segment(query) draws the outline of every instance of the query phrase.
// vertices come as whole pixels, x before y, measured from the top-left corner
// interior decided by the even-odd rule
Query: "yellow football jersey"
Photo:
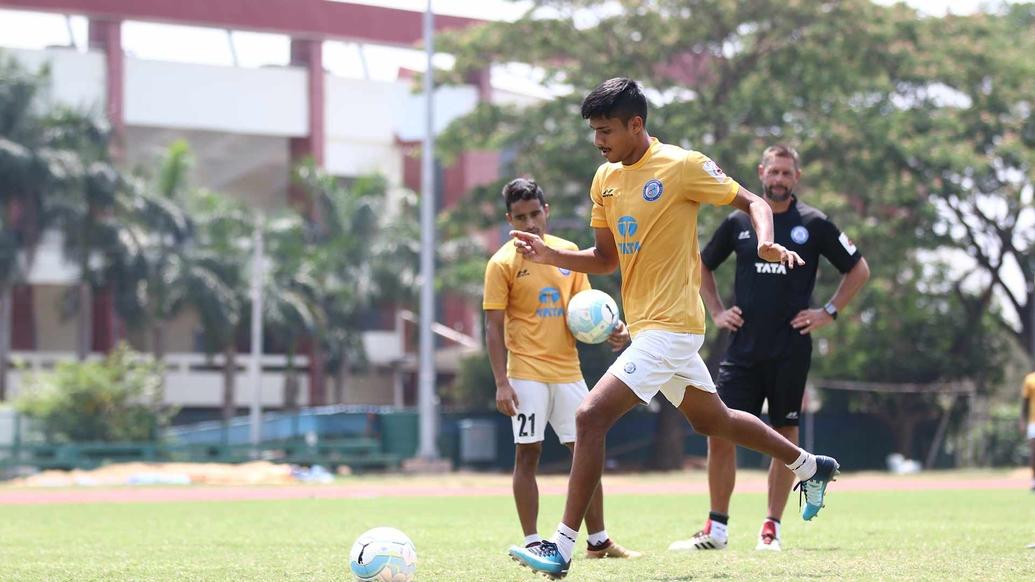
[[[1035,423],[1035,372],[1033,372],[1028,374],[1025,378],[1022,390],[1023,397],[1029,399],[1029,423]]]
[[[577,382],[583,378],[574,339],[567,326],[565,316],[568,302],[573,295],[591,287],[585,274],[527,261],[518,253],[512,241],[507,241],[491,258],[486,267],[483,304],[483,310],[505,310],[505,344],[508,351],[507,375],[511,378],[551,383]],[[567,250],[578,250],[577,244],[546,234],[545,243],[552,248]]]
[[[661,143],[652,137],[650,148],[637,163],[627,166],[620,163],[604,163],[596,172],[590,194],[593,204],[590,225],[595,228],[610,228],[619,251],[623,305],[631,334],[650,329],[684,333],[704,334],[705,329],[705,309],[699,293],[701,274],[697,233],[697,215],[701,203],[725,205],[733,201],[740,186],[725,174],[712,160],[700,153]]]

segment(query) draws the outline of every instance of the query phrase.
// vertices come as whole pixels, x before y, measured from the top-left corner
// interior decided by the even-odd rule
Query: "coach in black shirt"
[[[774,241],[801,255],[806,265],[791,269],[757,259],[757,241],[748,216],[738,210],[725,219],[702,252],[702,297],[717,326],[733,331],[731,343],[720,366],[717,383],[720,396],[728,407],[761,416],[763,401],[767,401],[770,423],[779,432],[797,444],[799,415],[812,352],[811,332],[836,321],[839,311],[845,307],[869,277],[869,267],[854,244],[822,212],[801,202],[794,193],[801,175],[798,153],[793,148],[778,145],[765,149],[758,170],[765,197],[774,214]],[[699,549],[722,549],[726,545],[729,504],[735,483],[736,451],[734,443],[718,438],[709,438],[708,468],[712,510],[705,528],[687,545]],[[793,475],[781,462],[772,462],[769,473],[768,515],[760,532],[757,550],[780,550],[779,525],[793,481]],[[820,255],[824,257],[844,276],[834,296],[821,307],[811,308]],[[727,310],[723,305],[712,272],[736,252],[735,304]]]

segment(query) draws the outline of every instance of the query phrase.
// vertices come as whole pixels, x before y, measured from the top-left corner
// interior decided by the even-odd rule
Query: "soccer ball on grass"
[[[359,581],[399,582],[411,582],[414,577],[417,560],[416,550],[411,540],[401,531],[388,527],[378,527],[362,533],[352,546],[350,553],[350,570]]]

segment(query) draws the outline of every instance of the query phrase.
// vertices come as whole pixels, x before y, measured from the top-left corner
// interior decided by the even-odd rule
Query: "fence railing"
[[[222,355],[210,356],[200,353],[171,353],[165,355],[163,362],[165,366],[165,400],[167,404],[183,407],[218,407],[222,405],[224,380],[223,373],[224,359]],[[26,375],[53,370],[58,363],[76,360],[73,352],[35,352],[12,352],[9,359],[12,365],[8,375],[9,397],[16,396],[24,384]],[[287,374],[287,357],[283,355],[264,355],[260,361],[262,371],[261,390],[261,402],[264,407],[280,407],[284,405],[285,382]],[[242,355],[235,361],[236,375],[234,397],[236,404],[243,405],[251,401],[253,388],[245,371],[250,357]],[[293,362],[299,387],[298,404],[304,406],[308,404],[308,358],[296,355]],[[102,355],[92,354],[88,359],[97,360]]]

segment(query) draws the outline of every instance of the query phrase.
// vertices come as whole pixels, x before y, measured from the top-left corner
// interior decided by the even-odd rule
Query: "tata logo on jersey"
[[[774,274],[785,275],[788,273],[785,265],[779,263],[757,262],[755,264],[757,274]]]
[[[559,289],[552,287],[543,287],[539,293],[539,301],[541,306],[536,311],[537,317],[564,317],[564,307],[558,305],[561,300],[561,295]]]
[[[640,248],[640,242],[634,239],[638,229],[638,224],[634,217],[626,215],[618,218],[616,226],[621,240],[616,241],[619,250],[621,254],[635,254]]]

